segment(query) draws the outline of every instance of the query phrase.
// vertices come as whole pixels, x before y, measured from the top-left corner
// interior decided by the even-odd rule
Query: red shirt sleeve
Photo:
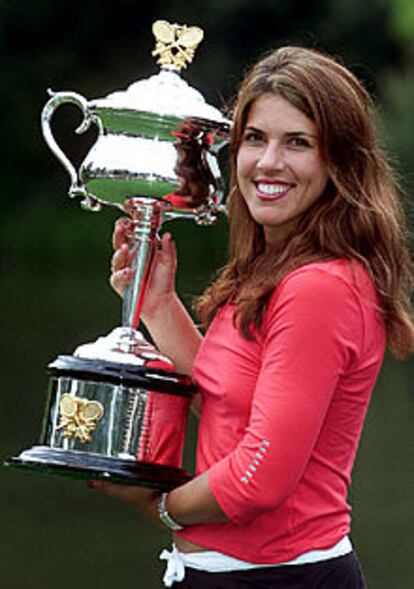
[[[269,304],[262,329],[262,363],[255,389],[249,424],[242,439],[233,452],[212,466],[209,471],[209,483],[212,493],[227,516],[236,523],[248,522],[260,512],[276,508],[291,494],[305,470],[339,381],[360,354],[363,346],[363,316],[358,296],[343,278],[321,270],[303,268],[290,274],[276,290]]]

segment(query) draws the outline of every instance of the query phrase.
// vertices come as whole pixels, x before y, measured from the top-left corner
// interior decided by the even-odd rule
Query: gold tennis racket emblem
[[[189,27],[185,25],[171,24],[166,21],[160,20],[153,24],[152,30],[156,40],[156,46],[151,55],[158,57],[157,63],[163,66],[167,66],[172,69],[179,71],[187,66],[193,59],[195,51],[197,47],[204,37],[204,33],[201,28],[193,26]]]
[[[63,437],[77,439],[83,443],[91,442],[92,435],[96,428],[98,423],[104,415],[104,407],[100,402],[92,400],[83,399],[67,394],[63,394],[60,399],[59,406],[60,411],[58,429],[63,429]]]

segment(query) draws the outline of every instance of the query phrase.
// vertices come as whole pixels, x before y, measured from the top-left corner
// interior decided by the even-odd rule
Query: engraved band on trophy
[[[189,406],[195,389],[189,377],[176,373],[172,362],[146,341],[137,329],[161,225],[170,219],[189,218],[202,226],[214,223],[219,212],[225,211],[224,193],[218,159],[219,150],[228,142],[229,123],[219,110],[207,104],[201,94],[181,79],[180,72],[193,58],[194,53],[204,34],[200,28],[158,21],[152,26],[157,45],[153,52],[161,67],[158,74],[131,84],[126,91],[115,92],[103,98],[89,101],[75,92],[53,92],[42,113],[42,131],[47,144],[66,169],[70,177],[69,197],[82,197],[82,206],[95,212],[104,205],[115,207],[134,220],[134,280],[124,293],[122,325],[95,342],[79,346],[72,356],[60,356],[48,366],[50,389],[40,443],[8,460],[7,464],[50,473],[85,478],[103,478],[167,490],[189,479],[189,475],[180,467]],[[99,127],[97,140],[77,171],[56,142],[51,127],[53,113],[63,103],[77,104],[83,114],[83,121],[76,132],[83,133],[92,125]],[[197,179],[190,190],[181,171],[190,165],[198,170]]]

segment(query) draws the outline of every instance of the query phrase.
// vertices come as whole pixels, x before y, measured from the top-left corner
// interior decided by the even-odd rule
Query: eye
[[[249,143],[253,143],[262,141],[264,139],[264,135],[260,131],[254,130],[246,130],[243,135],[242,140],[244,142]]]
[[[295,136],[290,138],[289,137],[288,144],[294,148],[298,148],[299,149],[304,148],[308,148],[313,147],[311,143],[307,138],[299,136]]]

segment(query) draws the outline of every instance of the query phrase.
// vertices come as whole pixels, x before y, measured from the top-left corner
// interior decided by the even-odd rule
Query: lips
[[[289,183],[279,182],[273,182],[261,180],[254,181],[254,183],[258,197],[263,200],[276,200],[285,196],[288,192],[294,185]]]

